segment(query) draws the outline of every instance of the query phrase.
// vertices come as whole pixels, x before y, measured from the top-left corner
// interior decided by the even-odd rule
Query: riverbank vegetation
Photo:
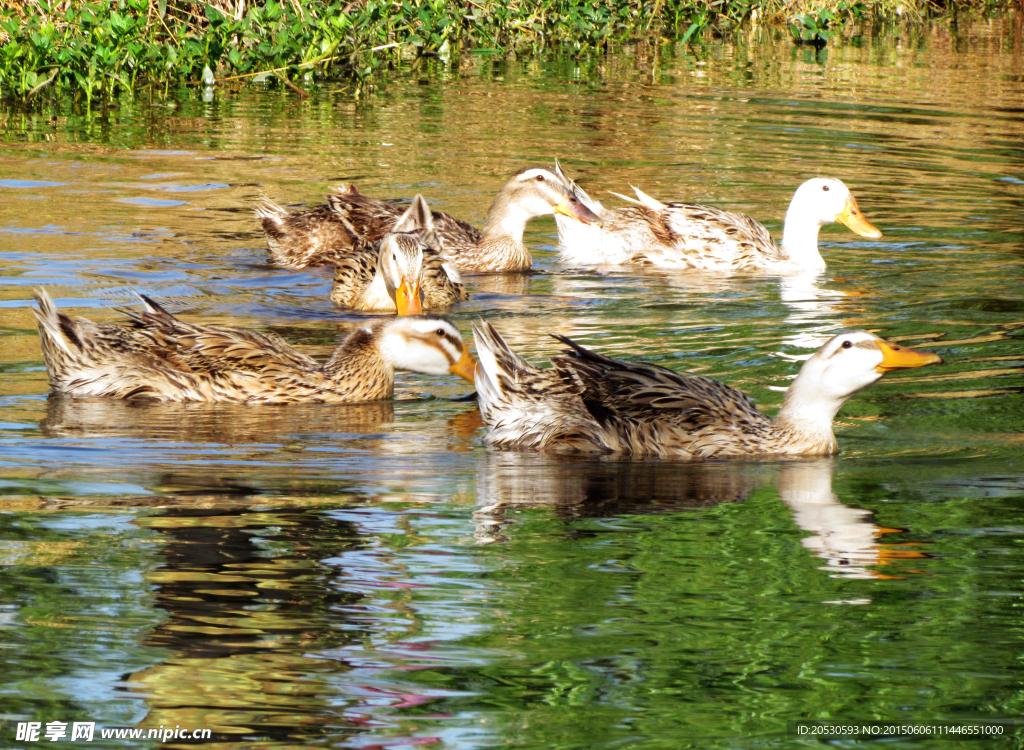
[[[171,0],[0,0],[0,98],[25,104],[53,96],[72,96],[88,110],[98,101],[143,88],[158,95],[183,84],[210,85],[272,77],[305,97],[301,82],[314,78],[342,80],[359,96],[397,62],[449,58],[460,53],[527,54],[565,45],[575,52],[601,50],[636,39],[664,39],[698,44],[705,34],[726,35],[745,25],[772,25],[788,29],[795,42],[822,45],[854,25],[908,23],[970,11],[991,12],[1006,8],[1006,0],[598,0],[269,0],[259,4],[239,0],[217,0],[196,3]]]

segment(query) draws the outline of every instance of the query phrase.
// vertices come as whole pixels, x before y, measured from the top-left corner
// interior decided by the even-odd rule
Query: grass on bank
[[[236,80],[261,74],[275,76],[302,93],[291,79],[309,73],[351,82],[357,95],[401,56],[444,57],[462,50],[535,51],[554,45],[568,45],[577,50],[598,49],[636,38],[654,37],[696,42],[706,30],[727,34],[744,22],[787,24],[797,41],[824,44],[848,20],[921,19],[929,14],[1005,4],[999,0],[350,0],[267,0],[260,5],[240,0],[214,0],[196,3],[171,0],[0,0],[0,98],[21,102],[70,94],[90,109],[96,101],[144,86],[164,90],[185,83]]]

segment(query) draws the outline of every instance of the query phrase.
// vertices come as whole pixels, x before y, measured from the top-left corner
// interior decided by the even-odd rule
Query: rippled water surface
[[[208,746],[647,748],[795,746],[794,721],[999,723],[1005,746],[1021,744],[1024,694],[1024,450],[1024,302],[1024,71],[1020,27],[1014,19],[872,40],[819,53],[765,40],[558,63],[469,58],[417,76],[404,72],[365,108],[324,87],[305,100],[280,90],[223,90],[168,106],[128,101],[93,117],[5,113],[0,120],[0,619],[5,669],[0,681],[0,745],[12,744],[16,721],[95,721],[98,727],[208,727]],[[519,167],[552,164],[555,156],[596,198],[637,185],[656,197],[708,203],[753,214],[778,234],[791,192],[811,175],[841,176],[885,238],[867,241],[836,225],[821,232],[828,271],[819,277],[721,276],[621,269],[582,272],[561,268],[550,218],[529,225],[534,274],[469,277],[474,297],[450,312],[460,329],[486,316],[521,354],[540,361],[558,348],[547,332],[565,333],[602,351],[713,375],[741,388],[771,412],[805,356],[839,329],[861,328],[944,356],[945,365],[889,376],[842,409],[836,431],[844,453],[834,460],[688,464],[496,453],[482,447],[480,417],[457,379],[401,375],[394,403],[347,406],[167,406],[50,399],[28,296],[44,285],[62,308],[109,322],[142,291],[186,318],[272,330],[313,355],[324,356],[365,316],[331,308],[328,274],[273,269],[250,208],[262,193],[296,206],[316,204],[332,184],[354,180],[368,194],[403,200],[421,192],[433,206],[480,224],[495,190]],[[887,740],[886,746],[955,747],[966,739]]]

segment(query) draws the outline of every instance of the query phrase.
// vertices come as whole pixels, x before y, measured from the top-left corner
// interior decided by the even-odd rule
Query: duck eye
[[[852,347],[852,342],[848,340],[847,340],[842,343],[842,347],[845,349],[848,349]]]
[[[444,333],[445,333],[443,328],[440,328],[436,330],[436,335],[439,337],[444,337]]]
[[[830,188],[829,187],[828,185],[823,185],[822,188],[823,191],[828,192]]]
[[[539,181],[544,181],[545,179],[544,175],[542,174],[538,174],[535,178]]]

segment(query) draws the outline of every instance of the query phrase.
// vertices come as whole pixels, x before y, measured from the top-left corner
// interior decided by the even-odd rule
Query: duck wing
[[[333,212],[351,226],[362,242],[371,247],[376,247],[404,213],[406,208],[363,194],[353,184],[338,186],[328,197],[328,205]],[[479,244],[482,238],[482,232],[472,225],[439,211],[431,211],[436,232],[442,244]]]
[[[239,372],[260,375],[285,372],[317,373],[323,369],[316,360],[297,351],[281,338],[273,334],[235,328],[188,323],[175,317],[150,298],[140,295],[145,303],[143,311],[123,310],[130,319],[135,341],[146,348],[150,354],[175,369],[190,373],[212,375],[220,373]]]
[[[746,394],[719,381],[703,376],[677,372],[654,364],[625,362],[604,356],[583,347],[564,336],[554,335],[556,339],[569,346],[564,355],[553,359],[556,369],[582,384],[581,397],[598,420],[627,419],[640,423],[664,422],[693,431],[716,425],[745,425],[766,423],[767,419]]]
[[[761,267],[784,260],[780,250],[765,227],[748,215],[741,213],[724,211],[713,207],[670,201],[659,211],[639,209],[663,247],[650,251],[645,247],[638,255],[637,262],[648,262],[655,265],[689,267],[706,269],[739,270]]]

